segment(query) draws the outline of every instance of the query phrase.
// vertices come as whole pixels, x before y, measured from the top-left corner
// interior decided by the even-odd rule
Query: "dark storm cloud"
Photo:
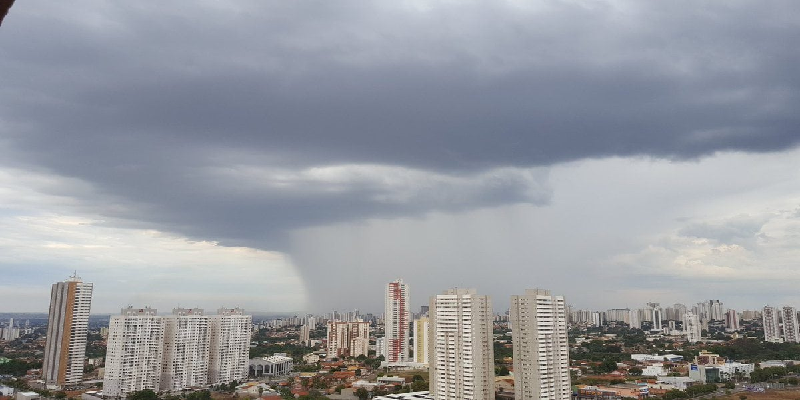
[[[454,210],[519,202],[544,203],[548,198],[545,174],[528,179],[518,170],[493,173],[504,168],[531,168],[585,158],[640,156],[691,159],[725,150],[772,151],[794,147],[800,139],[798,51],[793,42],[800,35],[796,2],[644,2],[468,2],[446,3],[348,2],[122,3],[81,2],[57,6],[31,1],[18,6],[0,38],[3,87],[0,99],[1,131],[10,143],[6,163],[43,168],[92,183],[100,196],[111,196],[128,205],[111,215],[194,236],[251,245],[274,241],[289,229],[352,219],[414,215],[431,210]],[[413,188],[410,198],[375,175],[353,179],[351,169],[343,172],[348,178],[333,190],[327,190],[328,181],[303,175],[310,168],[341,165],[386,165],[435,175],[434,184],[417,188],[412,180],[399,183]],[[257,171],[253,174],[216,174],[229,165]],[[292,175],[289,185],[281,185],[278,173]],[[445,191],[443,197],[424,196],[424,192]]]

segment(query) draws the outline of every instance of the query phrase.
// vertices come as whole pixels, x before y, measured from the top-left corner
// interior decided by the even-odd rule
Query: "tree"
[[[193,392],[187,395],[186,398],[188,400],[211,400],[211,395],[209,391],[207,390],[202,390],[204,391],[199,391]]]
[[[633,376],[641,376],[643,372],[643,369],[639,367],[631,367],[628,371],[629,374]]]
[[[414,379],[410,386],[412,391],[425,391],[429,390],[429,383],[424,380],[418,380]]]
[[[609,373],[617,370],[617,365],[615,361],[614,360],[606,359],[599,365],[595,367],[595,371],[599,373]]]
[[[367,400],[369,397],[369,393],[365,388],[361,387],[362,388],[358,388],[355,392],[355,394],[359,399],[360,400]]]
[[[152,389],[146,389],[141,391],[136,391],[128,394],[126,397],[127,400],[159,400],[158,396]]]

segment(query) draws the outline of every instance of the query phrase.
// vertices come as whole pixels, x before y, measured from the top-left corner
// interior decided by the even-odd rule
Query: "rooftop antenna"
[[[69,277],[69,280],[72,281],[80,281],[80,277],[77,274],[77,270],[74,270],[74,271],[73,275]]]

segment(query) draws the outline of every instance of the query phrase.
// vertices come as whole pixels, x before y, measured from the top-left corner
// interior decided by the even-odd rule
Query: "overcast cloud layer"
[[[794,42],[800,35],[800,5],[793,1],[646,2],[634,1],[349,2],[269,1],[123,2],[80,1],[56,4],[32,0],[15,4],[0,30],[0,266],[0,300],[10,310],[45,310],[48,284],[77,269],[97,286],[96,311],[109,311],[131,303],[173,307],[178,302],[205,306],[240,305],[259,311],[310,310],[351,307],[379,310],[383,282],[402,276],[411,283],[415,302],[452,285],[479,287],[504,308],[510,293],[532,286],[545,286],[570,296],[577,305],[634,306],[648,300],[691,302],[713,297],[743,308],[797,300],[788,288],[800,281],[795,269],[800,191],[796,146],[800,140],[800,52]],[[19,293],[37,293],[36,301],[20,300]]]

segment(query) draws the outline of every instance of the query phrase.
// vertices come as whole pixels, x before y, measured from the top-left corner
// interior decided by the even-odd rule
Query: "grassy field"
[[[729,395],[717,397],[718,400],[740,400],[740,395],[747,396],[746,400],[800,400],[800,390],[792,388],[794,389],[780,390],[769,390],[763,393],[751,392],[740,392]]]

